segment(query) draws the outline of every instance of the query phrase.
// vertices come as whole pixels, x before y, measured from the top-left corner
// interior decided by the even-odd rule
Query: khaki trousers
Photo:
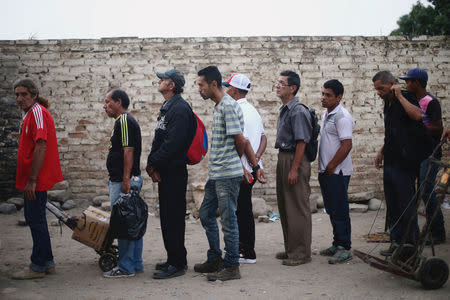
[[[298,259],[306,259],[311,257],[311,243],[312,227],[310,205],[309,199],[310,195],[310,187],[309,183],[311,172],[311,164],[304,155],[298,170],[298,182],[294,185],[289,185],[288,180],[288,176],[294,157],[294,153],[286,152],[279,152],[276,171],[276,182],[277,200],[283,233],[285,250],[289,258]]]

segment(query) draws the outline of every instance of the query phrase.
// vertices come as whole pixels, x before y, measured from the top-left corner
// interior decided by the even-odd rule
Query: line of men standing
[[[252,211],[251,196],[255,178],[262,183],[266,182],[261,161],[267,142],[260,115],[245,97],[250,88],[250,80],[243,74],[234,74],[224,83],[220,71],[213,65],[198,71],[198,90],[203,99],[210,99],[215,103],[209,164],[209,179],[205,186],[205,195],[200,210],[200,218],[208,240],[207,260],[194,266],[195,272],[208,273],[207,280],[227,280],[240,278],[239,263],[256,263],[254,221]],[[160,111],[151,150],[147,160],[146,172],[158,186],[161,228],[167,258],[165,262],[156,264],[155,279],[164,279],[184,275],[187,269],[186,250],[184,245],[187,174],[187,151],[192,141],[196,127],[196,120],[189,105],[181,96],[185,82],[184,76],[176,70],[156,74],[160,80],[158,90],[164,98]],[[286,266],[297,266],[311,261],[311,216],[309,204],[311,163],[304,151],[311,139],[312,127],[311,113],[296,96],[300,86],[300,76],[292,71],[282,71],[276,83],[276,92],[282,103],[279,113],[275,148],[279,149],[276,172],[276,190],[284,241],[284,251],[275,254]],[[376,166],[380,167],[384,156],[384,185],[388,211],[387,218],[391,228],[391,246],[384,254],[389,256],[405,233],[412,210],[407,208],[414,191],[414,183],[420,162],[425,169],[428,162],[420,160],[413,152],[414,164],[399,155],[414,137],[395,135],[403,125],[417,125],[423,121],[435,136],[440,136],[442,129],[439,102],[426,92],[427,73],[419,68],[400,78],[407,80],[407,89],[421,98],[419,103],[408,94],[402,93],[391,73],[386,71],[378,72],[373,79],[374,87],[385,102],[385,142],[376,159]],[[19,279],[38,278],[55,271],[47,227],[42,225],[45,214],[46,190],[62,179],[53,121],[45,106],[45,99],[40,97],[36,85],[29,80],[21,80],[14,87],[17,101],[26,114],[22,125],[18,156],[17,188],[25,190],[25,215],[33,235],[33,251],[30,268],[14,276]],[[326,209],[333,228],[333,246],[321,251],[320,255],[331,256],[329,263],[340,263],[351,259],[351,229],[347,194],[350,177],[353,171],[351,158],[353,118],[340,103],[344,92],[344,86],[337,80],[328,80],[323,86],[321,103],[324,108],[319,153],[319,181]],[[104,109],[108,116],[115,119],[107,161],[109,194],[112,206],[122,193],[127,195],[133,187],[139,192],[143,182],[139,166],[141,151],[141,134],[139,124],[127,111],[131,99],[122,89],[112,89],[105,97]],[[103,275],[110,278],[129,277],[143,271],[142,256],[143,240],[119,240],[119,265]],[[436,243],[446,241],[441,211],[433,225],[431,241]],[[427,213],[427,217],[432,215],[438,206],[431,188],[427,188]],[[216,215],[219,209],[226,252],[222,259]],[[417,238],[413,229],[407,237],[407,242],[414,243]],[[399,193],[406,185],[408,193]],[[226,94],[221,87],[228,86]]]

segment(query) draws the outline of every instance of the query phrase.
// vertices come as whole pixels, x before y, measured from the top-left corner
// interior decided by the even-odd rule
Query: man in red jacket
[[[55,268],[46,218],[47,191],[52,188],[54,184],[63,180],[60,164],[55,128],[53,119],[48,109],[49,101],[39,96],[39,91],[36,84],[31,79],[21,79],[14,84],[14,91],[18,105],[25,113],[20,131],[20,137],[17,157],[16,188],[24,191],[24,211],[25,219],[31,230],[33,245],[30,267],[12,275],[14,279],[28,279],[41,278],[55,272]]]

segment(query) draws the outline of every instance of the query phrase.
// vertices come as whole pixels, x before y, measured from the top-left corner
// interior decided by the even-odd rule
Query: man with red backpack
[[[188,161],[187,153],[193,139],[197,125],[197,120],[190,106],[181,96],[185,80],[181,72],[173,69],[167,72],[156,74],[159,79],[158,91],[164,96],[164,101],[161,107],[150,153],[148,157],[146,171],[154,182],[158,182],[158,189],[161,227],[164,244],[167,254],[166,262],[155,264],[158,272],[154,273],[153,278],[158,279],[165,279],[184,275],[187,269],[186,250],[184,245],[186,200],[186,191],[188,174],[186,165]]]

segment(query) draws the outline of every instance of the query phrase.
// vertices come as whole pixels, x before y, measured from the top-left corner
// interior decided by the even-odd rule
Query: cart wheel
[[[111,246],[109,250],[110,253],[117,257],[118,255],[118,246],[116,245],[111,245]]]
[[[430,258],[425,261],[421,267],[419,271],[419,280],[422,284],[425,289],[436,289],[440,288],[444,284],[445,284],[448,278],[449,274],[449,269],[445,261],[439,258]]]
[[[103,254],[100,258],[98,263],[101,270],[104,272],[110,271],[112,269],[117,265],[117,260],[116,256],[110,253]]]

